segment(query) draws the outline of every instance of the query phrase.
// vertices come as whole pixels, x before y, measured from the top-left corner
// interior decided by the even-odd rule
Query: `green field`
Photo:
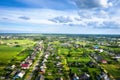
[[[24,50],[28,48],[29,47],[33,46],[35,43],[35,42],[31,40],[26,39],[24,40],[0,40],[1,43],[2,41],[2,44],[0,44],[0,71],[3,71],[4,67],[8,66],[8,64],[12,64],[13,62],[10,61],[13,59],[17,59],[18,62],[19,60],[19,62],[26,57],[27,57],[28,54],[27,51],[29,52],[29,50],[25,51]],[[25,52],[22,52],[23,50]]]
[[[27,47],[32,46],[35,42],[31,40],[27,39],[21,40],[16,40],[10,39],[12,40],[2,40],[3,43],[9,46],[12,46],[19,45],[23,47]]]
[[[10,59],[14,57],[25,48],[21,47],[12,47],[5,45],[0,45],[0,64],[2,62],[7,63]]]

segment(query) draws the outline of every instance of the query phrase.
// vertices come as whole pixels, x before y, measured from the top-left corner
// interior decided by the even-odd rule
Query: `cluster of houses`
[[[120,54],[117,54],[112,58],[120,62]]]
[[[42,52],[42,54],[38,56],[39,58],[37,58],[37,60],[36,60],[35,65],[34,64],[33,71],[32,71],[32,75],[35,76],[35,80],[44,80],[44,75],[47,67],[46,67],[46,62],[47,62],[47,60],[50,53],[49,52]],[[23,69],[28,69],[29,67],[26,67],[26,64],[29,63],[29,60],[31,60],[32,57],[32,61],[34,57],[34,55],[31,56],[27,58],[21,65],[21,68],[23,68]],[[43,51],[43,46],[37,46],[34,51],[38,51],[38,50]],[[25,67],[24,67],[24,64],[25,64]],[[41,42],[39,44],[41,44]],[[31,63],[29,64],[30,65]],[[26,63],[26,62],[28,62]],[[37,72],[39,72],[37,73]],[[40,73],[38,74],[38,73]],[[31,77],[31,78],[33,78]],[[28,65],[27,66],[28,66]]]
[[[45,74],[46,69],[45,71],[46,67],[47,69],[46,64],[47,60],[50,54],[49,52],[45,52],[44,55],[44,57],[41,63],[40,70],[41,73],[44,74]]]
[[[51,60],[50,57],[54,55],[54,53],[50,53],[51,50],[53,50],[55,49],[51,47],[53,46],[49,45],[44,53],[42,57],[42,60],[40,61],[40,65],[38,69],[39,71],[39,76],[35,79],[40,80],[42,80],[46,79],[46,80],[48,79],[44,77],[44,75],[48,75],[49,76],[54,75],[52,73],[48,71],[46,72],[47,69],[50,69],[50,66],[47,64],[45,64],[49,62],[47,61]],[[51,66],[54,67],[58,70],[57,71],[56,70],[54,74],[62,74],[62,68],[63,66],[60,59],[61,59],[60,56],[56,56],[51,59],[53,59],[57,60],[55,61],[51,62],[55,64]],[[53,78],[56,80],[63,80],[63,78],[61,77],[54,76],[58,78]],[[41,76],[43,77],[40,77]],[[44,78],[45,79],[43,79],[43,78]]]
[[[71,73],[70,71],[69,77],[70,75],[70,80],[90,80],[90,75],[88,73],[84,72],[83,74],[79,75],[75,74],[77,73]]]
[[[37,55],[37,52],[41,50],[42,48],[42,46],[41,45],[37,45],[34,49],[34,52],[29,56],[22,62],[21,62],[20,66],[21,66],[22,71],[21,71],[13,78],[23,78],[23,77],[25,74],[25,70],[30,68],[30,67],[33,63]]]
[[[38,53],[38,51],[42,50],[43,46],[42,48],[41,44],[39,44],[35,46],[33,53],[30,53],[32,54],[28,56],[25,60],[21,62],[20,67],[21,68],[19,68],[14,65],[12,65],[9,69],[12,71],[8,74],[10,75],[6,75],[9,77],[5,77],[5,79],[8,79],[13,78],[13,80],[16,80],[18,78],[23,78],[24,74],[25,75],[27,68],[28,70],[33,63]],[[4,79],[4,78],[3,78],[3,79]]]
[[[97,61],[97,62],[106,63],[107,63],[107,60],[103,59],[103,57],[97,54],[93,53],[92,53],[89,55]]]
[[[47,68],[46,64],[47,60],[50,55],[50,52],[47,50],[51,49],[50,46],[49,46],[43,54],[42,56],[42,60],[40,60],[38,61],[36,66],[38,67],[34,69],[37,70],[39,73],[37,77],[36,76],[36,80],[44,80],[45,79],[44,75],[46,72],[46,68]]]
[[[103,71],[103,73],[102,71],[99,75],[95,76],[97,77],[97,80],[110,80],[109,76],[108,75],[108,74]]]
[[[23,69],[29,69],[32,64],[34,59],[32,59],[29,57],[24,60],[26,61],[23,61],[20,65],[22,70]]]

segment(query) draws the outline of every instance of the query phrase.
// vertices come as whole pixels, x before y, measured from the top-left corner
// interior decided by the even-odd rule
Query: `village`
[[[14,36],[14,39],[20,39],[22,38],[23,40],[27,38],[27,39],[34,40],[36,43],[32,46],[32,50],[30,53],[32,54],[27,55],[21,62],[13,64],[11,61],[11,65],[7,65],[4,70],[5,71],[1,77],[0,78],[2,80],[119,80],[120,78],[120,38],[117,36],[105,36],[83,35],[56,35],[48,35],[46,34],[42,36],[37,35],[37,36],[31,35],[33,36],[18,36],[14,35],[5,37],[6,36],[1,36],[1,41],[7,38],[8,39],[10,38],[11,40]]]

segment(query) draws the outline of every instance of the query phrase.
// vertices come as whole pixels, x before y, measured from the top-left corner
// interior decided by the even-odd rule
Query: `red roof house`
[[[21,63],[21,68],[24,69],[29,69],[29,64],[27,63],[23,63],[22,65]]]
[[[100,61],[103,63],[107,63],[107,61],[105,60]]]

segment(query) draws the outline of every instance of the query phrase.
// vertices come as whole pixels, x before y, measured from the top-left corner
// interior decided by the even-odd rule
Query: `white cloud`
[[[72,22],[72,19],[70,17],[66,16],[59,16],[52,19],[48,19],[51,21],[57,23],[65,23]]]
[[[106,8],[113,5],[112,4],[111,2],[108,2],[108,0],[98,0],[98,2],[102,7]]]
[[[119,10],[120,12],[119,8],[115,7],[116,4],[115,3],[120,1],[120,0],[119,1],[113,0],[89,0],[91,1],[85,0],[72,0],[75,1],[76,5],[78,8],[78,13],[80,18],[76,21],[78,21],[83,23],[86,24],[87,27],[97,28],[101,28],[105,29],[104,28],[108,29],[113,28],[113,29],[118,28],[120,29],[120,25],[119,21],[120,19],[119,14],[120,14]]]
[[[14,9],[0,9],[0,12],[3,12],[1,13],[0,14],[0,20],[1,22],[5,22],[18,23],[25,23],[40,24],[54,24],[56,23],[52,22],[48,20],[51,19],[55,17],[62,16],[66,16],[66,15],[74,17],[74,16],[78,16],[77,12],[75,11],[62,11],[58,10],[46,9],[20,9],[22,10]],[[22,20],[21,18],[22,15]],[[24,16],[24,20],[23,18]],[[25,20],[26,19],[28,20]]]
[[[71,10],[65,11],[49,9],[27,9],[29,8],[23,9],[7,8],[3,9],[0,9],[0,12],[3,12],[1,13],[0,14],[0,20],[1,24],[2,22],[11,23],[18,24],[16,23],[23,25],[25,24],[26,25],[28,24],[34,26],[39,25],[39,26],[43,25],[58,26],[64,25],[68,26],[72,26],[87,27],[96,28],[103,27],[104,29],[105,25],[107,26],[110,22],[114,22],[113,29],[115,25],[115,28],[119,28],[120,26],[120,22],[119,24],[120,19],[119,15],[120,11],[118,10],[117,9],[116,14],[112,15],[110,11],[100,10],[99,11],[93,10],[79,10],[79,14],[78,15],[77,11],[73,10],[73,11]],[[26,20],[20,18],[21,16],[29,18],[30,19]],[[51,19],[55,19],[56,17],[57,23],[56,23],[52,21],[51,20]],[[109,27],[108,28],[109,30]]]
[[[100,8],[107,8],[111,6],[112,6],[112,2],[110,2],[107,0],[73,0],[74,3],[75,1],[76,6],[81,9],[87,9]]]

